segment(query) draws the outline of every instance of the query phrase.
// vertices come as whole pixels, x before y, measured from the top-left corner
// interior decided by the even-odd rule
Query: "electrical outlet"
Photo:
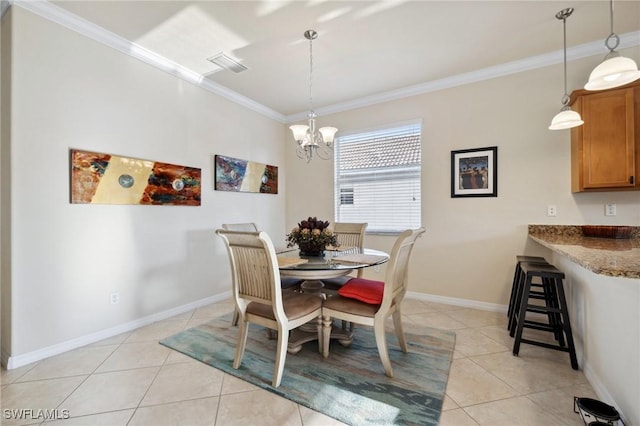
[[[557,216],[557,210],[556,205],[548,205],[547,208],[547,216],[553,217]]]
[[[119,302],[119,293],[117,292],[112,292],[110,295],[110,303],[113,304],[118,304]]]
[[[605,207],[605,216],[616,216],[616,204],[606,204]]]

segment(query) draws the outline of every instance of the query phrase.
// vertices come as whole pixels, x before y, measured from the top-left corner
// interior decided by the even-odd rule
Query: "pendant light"
[[[605,41],[605,45],[610,51],[603,60],[591,73],[588,81],[584,88],[591,91],[602,90],[621,86],[640,79],[640,72],[637,65],[634,60],[622,56],[614,50],[618,47],[620,41],[619,37],[614,33],[613,16],[614,11],[613,4],[613,0],[610,0],[610,24],[611,32]]]
[[[573,12],[574,8],[567,8],[562,10],[555,15],[556,18],[563,21],[564,43],[564,94],[562,100],[562,109],[552,120],[551,124],[549,127],[550,130],[559,130],[571,128],[579,126],[584,123],[579,114],[571,109],[569,105],[570,98],[567,92],[567,60],[566,56],[567,51],[566,42],[566,20]]]
[[[290,128],[298,145],[296,149],[297,156],[302,159],[305,159],[308,164],[313,157],[314,153],[322,159],[329,159],[332,155],[332,147],[334,142],[335,134],[338,129],[334,127],[328,127],[316,128],[316,115],[313,109],[312,87],[313,75],[313,56],[312,41],[317,38],[318,34],[315,30],[308,30],[304,33],[304,37],[309,40],[310,64],[309,93],[309,104],[308,125],[292,125]]]

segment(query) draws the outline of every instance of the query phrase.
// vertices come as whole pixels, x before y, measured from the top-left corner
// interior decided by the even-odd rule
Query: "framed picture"
[[[497,197],[497,147],[490,147],[451,151],[451,197]]]
[[[244,192],[274,194],[278,194],[278,167],[246,160],[239,159],[221,155],[214,155],[215,178],[214,189],[221,191]]]
[[[70,149],[70,203],[75,204],[111,204],[201,206],[201,169],[197,168],[115,155]]]

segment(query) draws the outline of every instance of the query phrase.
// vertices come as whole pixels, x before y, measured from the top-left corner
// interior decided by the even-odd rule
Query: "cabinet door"
[[[583,188],[614,188],[633,187],[635,183],[634,136],[634,114],[633,89],[629,88],[596,93],[583,96],[581,102],[584,125],[582,132],[582,178]]]

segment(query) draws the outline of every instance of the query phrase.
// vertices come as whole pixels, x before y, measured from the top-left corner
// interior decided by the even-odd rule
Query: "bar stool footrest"
[[[520,341],[521,343],[525,343],[550,349],[552,349],[564,352],[570,352],[570,348],[551,344],[545,342],[541,342],[523,338],[521,338]]]

